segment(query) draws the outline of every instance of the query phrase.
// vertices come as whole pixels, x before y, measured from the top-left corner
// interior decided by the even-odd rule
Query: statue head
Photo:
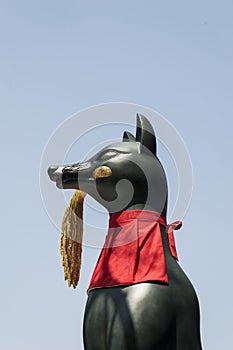
[[[49,166],[48,173],[51,180],[56,182],[57,187],[61,189],[78,189],[90,195],[107,209],[111,213],[129,209],[141,209],[154,210],[159,212],[166,216],[167,198],[167,185],[165,173],[157,155],[156,137],[152,126],[146,117],[137,114],[136,137],[125,130],[121,142],[115,143],[105,147],[85,162],[63,166]]]

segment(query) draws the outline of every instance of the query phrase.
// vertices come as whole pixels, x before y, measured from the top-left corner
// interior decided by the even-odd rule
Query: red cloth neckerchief
[[[169,225],[166,224],[166,219],[157,212],[146,210],[129,210],[110,215],[109,227],[104,246],[102,249],[88,288],[88,292],[93,289],[98,288],[110,287],[122,285],[129,285],[142,282],[159,281],[168,284],[168,276],[166,270],[166,265],[161,235],[160,225],[165,226],[168,236],[171,253],[174,259],[178,260],[173,231],[179,229],[182,225],[182,221],[177,221]]]

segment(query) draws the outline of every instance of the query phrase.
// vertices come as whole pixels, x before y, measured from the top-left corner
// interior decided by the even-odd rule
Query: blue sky
[[[184,221],[184,228],[176,234],[181,264],[191,279],[198,293],[201,306],[203,347],[207,350],[231,349],[232,298],[231,261],[233,239],[231,226],[232,166],[232,112],[233,72],[232,17],[233,5],[231,1],[133,1],[32,1],[3,1],[1,2],[0,21],[1,62],[0,66],[1,158],[2,165],[1,178],[2,250],[0,258],[2,284],[1,288],[0,347],[6,350],[68,349],[82,349],[82,320],[86,297],[85,291],[98,256],[98,249],[85,247],[80,285],[75,291],[69,289],[63,281],[59,252],[59,233],[46,214],[40,195],[39,176],[40,161],[44,147],[51,134],[66,118],[80,110],[96,104],[111,102],[130,102],[149,107],[161,113],[173,124],[182,136],[191,156],[194,175],[194,190],[191,204]]]

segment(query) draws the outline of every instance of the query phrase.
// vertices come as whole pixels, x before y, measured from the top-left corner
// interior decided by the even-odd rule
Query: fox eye
[[[118,155],[119,153],[116,151],[110,150],[106,152],[101,154],[100,155],[97,160],[100,161],[106,161]]]

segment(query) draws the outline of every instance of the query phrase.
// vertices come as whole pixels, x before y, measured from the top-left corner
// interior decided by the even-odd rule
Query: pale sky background
[[[182,136],[190,153],[194,175],[194,190],[191,205],[184,219],[184,228],[175,235],[181,263],[194,285],[200,299],[203,350],[232,350],[232,302],[233,286],[231,269],[232,261],[233,232],[231,223],[232,211],[232,168],[233,52],[233,5],[232,1],[184,1],[116,1],[2,0],[0,4],[0,54],[1,172],[1,243],[0,266],[1,281],[0,308],[0,348],[6,350],[82,350],[82,322],[86,296],[86,289],[99,253],[97,249],[84,247],[83,264],[80,285],[76,290],[69,289],[64,281],[59,252],[59,233],[46,214],[40,195],[39,176],[40,161],[44,147],[53,131],[69,116],[84,108],[100,103],[125,101],[147,106],[161,113],[173,124]]]

